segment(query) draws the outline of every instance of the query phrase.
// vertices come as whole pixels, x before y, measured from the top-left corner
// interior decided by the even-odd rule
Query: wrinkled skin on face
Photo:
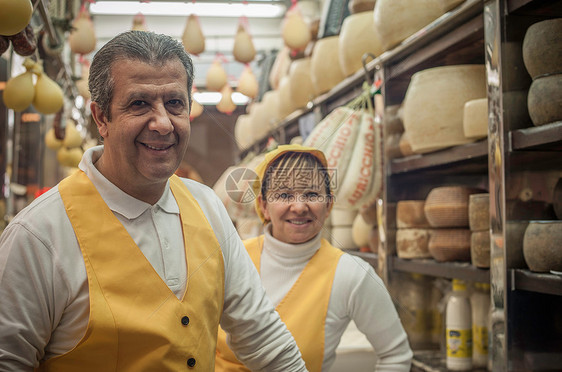
[[[186,71],[179,60],[168,61],[161,65],[151,65],[137,60],[117,60],[112,67],[112,75],[115,81],[114,93],[110,107],[111,121],[106,117],[94,101],[91,105],[91,110],[99,132],[104,141],[104,152],[95,165],[102,174],[123,191],[134,197],[152,204],[156,203],[162,194],[168,178],[176,171],[186,152],[190,134],[189,103]]]

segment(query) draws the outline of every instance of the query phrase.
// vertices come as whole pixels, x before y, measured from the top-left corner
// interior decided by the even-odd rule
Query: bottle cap
[[[453,279],[452,284],[453,290],[456,291],[462,291],[466,290],[466,284],[463,280],[457,279]]]

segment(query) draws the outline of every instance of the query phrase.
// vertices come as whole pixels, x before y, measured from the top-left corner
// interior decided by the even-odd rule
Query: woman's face
[[[273,237],[285,243],[297,244],[306,242],[312,239],[320,232],[325,221],[329,214],[331,200],[326,194],[325,186],[320,182],[303,183],[294,181],[298,177],[284,177],[284,180],[273,180],[267,190],[265,200],[260,194],[260,204],[265,218],[271,222]]]

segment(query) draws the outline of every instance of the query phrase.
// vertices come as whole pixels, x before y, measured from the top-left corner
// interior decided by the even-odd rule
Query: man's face
[[[145,189],[149,190],[165,183],[178,167],[186,151],[190,134],[189,107],[186,71],[179,60],[172,60],[159,67],[134,60],[120,60],[115,62],[112,68],[112,75],[115,82],[113,98],[110,107],[112,121],[106,119],[94,102],[92,109],[100,133],[104,140],[104,151],[99,170],[111,181],[123,190],[136,197]],[[136,192],[128,192],[133,187]]]

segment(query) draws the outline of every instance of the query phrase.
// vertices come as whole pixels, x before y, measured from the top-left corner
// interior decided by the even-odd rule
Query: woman
[[[324,154],[319,150],[298,145],[285,145],[269,153],[255,171],[260,178],[255,184],[257,214],[266,223],[263,235],[243,242],[259,273],[267,295],[295,338],[309,371],[329,371],[334,362],[336,348],[349,322],[353,320],[374,347],[378,357],[376,370],[409,371],[412,355],[406,335],[385,285],[369,264],[332,246],[322,238],[322,229],[333,203],[327,164]],[[216,363],[216,371],[248,371],[236,358],[227,345],[225,331],[219,330]]]

